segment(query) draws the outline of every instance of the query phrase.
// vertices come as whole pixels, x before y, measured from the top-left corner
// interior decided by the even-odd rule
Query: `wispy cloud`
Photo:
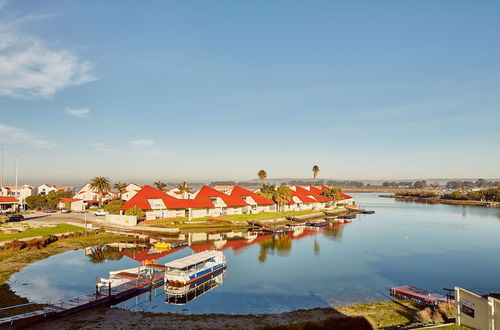
[[[132,140],[127,143],[132,146],[143,147],[150,147],[154,145],[155,141],[156,140],[148,139],[139,139],[135,140]]]
[[[0,142],[7,143],[23,145],[28,145],[36,148],[43,149],[54,149],[57,145],[44,139],[39,138],[26,131],[23,129],[3,124],[0,124]]]
[[[90,111],[90,109],[86,108],[75,109],[73,108],[66,108],[65,111],[66,114],[74,116],[81,118],[87,118]]]
[[[94,147],[96,151],[101,152],[108,152],[115,151],[116,149],[105,144],[106,143],[99,142],[95,142],[97,143],[93,143],[90,145]]]
[[[6,1],[0,1],[0,17],[2,21],[0,25],[0,96],[5,96],[23,98],[49,98],[67,87],[80,85],[98,79],[92,71],[92,64],[88,61],[81,59],[70,50],[58,48],[35,36],[29,36],[19,32],[19,25],[26,20],[20,19],[11,20],[5,19]]]
[[[158,149],[155,144],[156,144],[155,140],[149,139],[138,139],[136,140],[132,140],[128,142],[129,145],[140,148],[143,150],[145,156],[147,156],[153,158],[160,158],[168,155],[168,152]]]

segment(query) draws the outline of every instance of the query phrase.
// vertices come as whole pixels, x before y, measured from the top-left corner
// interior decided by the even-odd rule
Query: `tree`
[[[414,188],[419,189],[423,189],[427,187],[427,183],[426,180],[420,180],[422,181],[417,181],[413,184]]]
[[[188,194],[193,192],[192,188],[188,186],[188,185],[185,181],[181,184],[180,184],[176,187],[179,191],[181,195],[185,198],[184,194]]]
[[[283,186],[283,185],[278,187],[275,191],[273,196],[273,200],[279,205],[281,211],[283,209],[283,205],[290,201],[292,197],[292,193],[290,188],[287,186]]]
[[[104,177],[96,177],[91,181],[90,185],[92,189],[96,189],[98,191],[99,201],[99,206],[100,208],[102,204],[102,200],[104,192],[104,191],[108,190],[111,188],[110,183],[108,178]]]
[[[319,166],[318,165],[314,165],[312,169],[313,175],[313,185],[315,185],[315,181],[318,174],[320,170]]]
[[[34,196],[30,196],[26,197],[25,202],[29,209],[33,209],[46,208],[47,206],[47,200],[46,196],[42,195],[32,195]]]
[[[339,188],[328,188],[330,189],[325,189],[321,194],[326,197],[333,200],[334,202],[338,200],[339,200],[339,194],[341,191],[341,189]]]
[[[126,192],[127,183],[118,182],[113,185],[113,188],[116,190],[118,198],[120,199],[122,198],[122,194]]]
[[[262,170],[259,170],[257,174],[260,182],[261,184],[261,186],[263,186],[265,179],[266,181],[267,176],[267,172],[265,170],[261,169]]]
[[[264,197],[269,199],[273,199],[276,188],[276,186],[274,185],[269,185],[265,184],[259,189],[261,190],[257,193],[260,195]]]
[[[103,208],[104,210],[110,214],[120,214],[120,210],[122,206],[124,203],[125,202],[120,199],[116,199],[116,200],[111,201],[106,205]]]
[[[135,206],[125,211],[125,215],[127,215],[136,216],[138,220],[143,218],[145,215],[143,211],[139,208]]]
[[[161,192],[165,192],[167,187],[167,184],[164,183],[160,181],[156,181],[154,184],[158,190],[163,191]]]

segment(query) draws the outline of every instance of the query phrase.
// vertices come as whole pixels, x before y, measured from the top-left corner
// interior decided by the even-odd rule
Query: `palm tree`
[[[259,170],[257,174],[260,182],[262,186],[267,177],[267,173],[266,171],[262,169],[263,170]]]
[[[113,185],[113,188],[117,191],[119,199],[123,198],[122,197],[122,194],[126,192],[126,190],[127,184],[125,183],[118,182]]]
[[[182,195],[184,199],[184,194],[188,193],[186,194],[192,193],[192,188],[188,186],[188,185],[185,181],[181,184],[180,184],[176,187],[179,191],[181,195]]]
[[[318,174],[320,170],[320,169],[318,165],[314,165],[312,169],[313,173],[313,185],[315,185],[315,181]]]
[[[102,200],[104,192],[105,191],[110,189],[111,188],[110,183],[108,178],[104,177],[96,177],[91,181],[90,185],[92,189],[96,189],[98,191],[99,199],[99,207],[103,206],[102,205]]]
[[[159,190],[163,192],[165,192],[167,187],[167,184],[164,183],[160,181],[155,182],[154,184],[158,190]]]

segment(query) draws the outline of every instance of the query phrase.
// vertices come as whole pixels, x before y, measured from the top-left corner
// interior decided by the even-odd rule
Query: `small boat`
[[[356,217],[356,215],[342,215],[344,216],[340,216],[337,218],[344,219],[355,219]]]
[[[166,263],[165,282],[172,285],[186,285],[210,275],[219,270],[227,268],[227,259],[221,251],[212,250],[208,250],[198,253]]]
[[[373,214],[376,212],[372,210],[366,210],[360,213],[365,214]]]
[[[327,221],[323,220],[310,220],[312,221],[307,221],[305,224],[308,226],[319,227],[323,226],[327,226],[329,223]]]
[[[293,230],[288,227],[284,226],[274,227],[267,226],[263,226],[261,229],[262,231],[270,233],[284,233],[292,231]]]

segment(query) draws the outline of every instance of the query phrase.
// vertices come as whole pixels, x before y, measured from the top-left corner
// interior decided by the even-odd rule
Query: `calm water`
[[[229,266],[223,277],[223,283],[183,306],[167,304],[163,289],[131,299],[118,306],[134,310],[161,311],[192,313],[269,313],[289,311],[295,309],[334,306],[388,299],[389,287],[406,284],[441,292],[444,287],[459,286],[479,292],[500,292],[500,209],[446,205],[434,205],[400,202],[387,198],[380,198],[375,194],[353,194],[358,204],[377,211],[375,215],[361,215],[351,223],[320,230],[308,229],[283,237],[263,236],[244,239],[229,234],[208,236],[201,234],[191,236],[192,243],[199,243],[160,257],[157,262],[163,263],[188,255],[207,246],[223,248],[229,260]],[[112,252],[103,263],[91,263],[91,257],[80,250],[63,253],[32,264],[11,277],[10,284],[15,292],[36,302],[94,292],[95,276],[106,277],[109,271],[141,265],[136,259],[144,258],[146,254],[132,253],[128,256]]]

